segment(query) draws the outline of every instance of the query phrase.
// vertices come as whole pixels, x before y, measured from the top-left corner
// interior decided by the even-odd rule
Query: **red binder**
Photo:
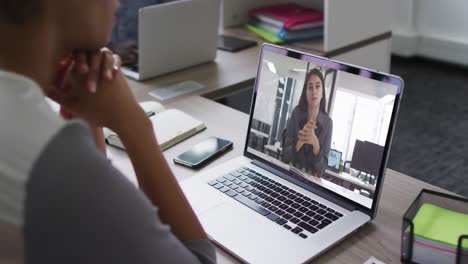
[[[269,23],[278,27],[281,27],[287,30],[295,30],[308,29],[316,27],[323,26],[323,13],[314,9],[302,6],[298,4],[292,3],[288,3],[282,4],[268,6],[257,8],[250,10],[249,15],[262,21]]]

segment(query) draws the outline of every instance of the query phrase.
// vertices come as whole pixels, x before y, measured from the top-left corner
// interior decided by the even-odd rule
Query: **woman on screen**
[[[320,177],[323,173],[327,165],[328,158],[331,142],[333,123],[326,111],[326,103],[324,81],[324,77],[319,69],[315,68],[308,72],[299,103],[294,109],[288,122],[283,148],[283,152],[282,157],[284,162],[304,171],[309,174]]]

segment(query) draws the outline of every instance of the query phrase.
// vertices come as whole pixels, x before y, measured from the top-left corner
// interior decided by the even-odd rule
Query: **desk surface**
[[[374,256],[387,263],[399,263],[400,249],[400,232],[403,214],[410,205],[422,188],[427,188],[441,191],[441,189],[388,169],[385,180],[377,218],[362,229],[316,259],[317,263],[362,263],[370,257]],[[187,149],[194,144],[210,136],[216,136],[223,137],[234,142],[234,149],[206,167],[214,166],[242,154],[245,141],[248,119],[248,115],[232,109],[202,97],[196,96],[190,96],[166,105],[166,107],[180,109],[204,121],[207,126],[206,130],[165,151],[165,156],[173,171],[179,181],[192,177],[198,172],[176,165],[172,161],[173,157]],[[134,179],[134,173],[130,163],[124,152],[109,147],[110,156],[114,164],[127,175]],[[238,261],[222,250],[217,248],[219,263],[238,263]]]
[[[199,65],[186,69],[171,73],[143,82],[130,81],[132,86],[136,88],[138,99],[151,98],[146,94],[151,90],[156,90],[174,84],[189,80],[193,80],[205,85],[205,89],[194,93],[212,99],[217,99],[223,97],[228,94],[237,92],[248,84],[251,84],[256,76],[258,61],[258,57],[263,40],[259,39],[256,35],[242,28],[224,29],[224,34],[249,39],[256,40],[258,45],[235,53],[218,50],[216,60],[212,62]],[[284,46],[286,47],[311,53],[317,55],[324,55],[323,51],[323,41],[307,41]]]
[[[236,93],[243,88],[253,83],[256,76],[260,48],[264,41],[251,32],[241,27],[224,29],[222,33],[226,35],[239,37],[245,39],[249,39],[257,41],[258,45],[235,53],[218,50],[216,59],[212,62],[199,65],[168,74],[143,82],[143,83],[131,81],[132,86],[141,89],[137,89],[137,94],[140,99],[149,98],[148,91],[159,89],[188,80],[193,80],[205,85],[205,89],[192,93],[212,99],[218,99],[232,93]],[[369,41],[365,40],[363,44],[356,43],[348,47],[325,52],[322,39],[294,43],[283,45],[285,47],[320,56],[330,57],[334,57],[345,54],[352,51],[361,49],[375,42],[381,40],[381,37],[377,36],[376,40]],[[388,32],[384,34],[385,39],[390,37],[392,33]]]
[[[401,218],[403,214],[422,188],[441,190],[435,187],[388,169],[377,218],[359,231],[316,259],[317,263],[362,263],[372,255],[387,263],[399,263]],[[216,99],[235,92],[253,81],[256,75],[260,42],[258,46],[235,53],[219,51],[215,61],[159,77],[142,83],[130,81],[131,86],[138,100],[156,100],[148,95],[149,91],[187,80],[193,80],[204,84],[207,88],[197,93],[212,99]],[[179,181],[192,177],[199,172],[177,165],[172,162],[173,157],[188,149],[194,144],[210,136],[218,136],[234,142],[234,148],[230,151],[211,163],[208,167],[215,166],[235,157],[242,155],[247,129],[248,115],[242,113],[197,95],[183,96],[164,103],[167,108],[177,108],[205,122],[208,129],[163,152],[167,161]],[[135,175],[131,164],[125,152],[109,147],[108,154],[114,165],[135,182]],[[240,262],[218,247],[217,251],[219,263],[236,263]],[[320,52],[315,52],[306,48],[320,49],[321,42],[316,43],[308,43],[305,48],[295,47],[303,50],[320,55]],[[242,36],[252,38],[244,31],[236,32],[232,31],[225,34]],[[0,237],[0,242],[6,237]],[[8,257],[4,254],[7,250],[0,255]]]
[[[228,94],[237,92],[248,84],[251,84],[256,76],[259,51],[259,46],[234,53],[218,50],[215,61],[199,65],[186,69],[171,73],[143,82],[130,81],[130,84],[135,88],[136,94],[139,99],[147,99],[156,100],[147,94],[150,90],[155,90],[185,81],[190,80],[196,81],[206,86],[205,89],[194,93],[202,95],[211,99],[217,99],[223,97]]]

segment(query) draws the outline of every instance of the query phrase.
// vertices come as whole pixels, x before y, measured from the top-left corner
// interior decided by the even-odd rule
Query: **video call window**
[[[315,65],[305,61],[265,51],[262,59],[252,124],[249,133],[248,151],[292,172],[300,177],[334,191],[370,208],[372,204],[378,175],[381,165],[397,91],[396,86],[349,73]]]

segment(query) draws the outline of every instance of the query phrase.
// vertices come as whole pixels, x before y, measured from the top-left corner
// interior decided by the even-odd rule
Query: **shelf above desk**
[[[149,96],[148,92],[186,81],[191,80],[198,82],[204,85],[205,89],[196,92],[195,94],[204,96],[210,99],[215,100],[225,97],[227,95],[236,93],[248,86],[253,84],[256,77],[259,54],[261,46],[264,41],[256,36],[256,35],[241,27],[224,29],[224,34],[243,38],[256,40],[259,45],[234,53],[218,50],[216,59],[212,62],[199,65],[168,74],[143,82],[130,81],[131,85],[134,89],[138,97],[147,100],[156,100]],[[332,55],[339,59],[352,63],[359,64],[370,68],[377,69],[389,68],[390,55],[389,50],[391,32],[383,35],[375,36],[369,40],[364,40],[359,43],[355,43],[350,46],[327,52],[323,51],[323,40],[314,40],[284,45],[286,47],[321,56],[327,56]],[[169,101],[177,100],[180,98],[174,98]]]
[[[325,49],[325,39],[320,39],[284,44],[284,47],[312,54],[366,67],[369,68],[388,72],[390,65],[390,43],[392,35],[391,30],[373,34],[353,41],[330,49]],[[238,37],[255,41],[259,43],[264,43],[265,41],[255,34],[242,27],[233,27],[223,29],[223,34]],[[369,56],[374,57],[373,59],[368,59]]]
[[[292,49],[294,49],[314,54],[320,56],[325,56],[326,54],[324,51],[324,41],[320,37],[320,39],[297,42],[283,45],[282,46]],[[230,28],[226,28],[223,30],[223,34],[251,40],[255,41],[259,44],[257,48],[261,47],[261,43],[266,42],[255,34],[249,31],[242,27],[234,27]]]

